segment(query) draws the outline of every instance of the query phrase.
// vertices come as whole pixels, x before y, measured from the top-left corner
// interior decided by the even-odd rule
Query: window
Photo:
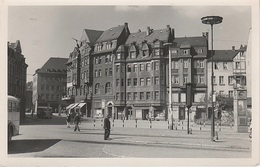
[[[95,64],[99,64],[99,57],[97,57],[99,56],[95,57]]]
[[[233,84],[233,77],[232,76],[228,76],[228,84]]]
[[[101,51],[102,49],[102,45],[97,45],[97,51]]]
[[[119,93],[116,93],[116,100],[119,100]]]
[[[98,74],[100,78],[101,76],[101,69],[99,69]]]
[[[131,92],[128,92],[127,95],[127,100],[132,100],[132,96]]]
[[[117,53],[117,58],[116,56],[117,60],[119,60],[121,59],[121,53]]]
[[[199,61],[199,64],[200,68],[204,68],[204,61],[202,60],[203,61]]]
[[[158,70],[159,70],[159,62],[155,62],[155,68],[153,69]]]
[[[188,81],[188,76],[186,75],[185,74],[183,78],[185,79],[183,80],[184,82],[185,85]]]
[[[188,63],[189,65],[188,61],[189,60],[184,60],[184,68],[188,68]]]
[[[127,81],[127,86],[131,86],[131,78],[128,78]]]
[[[233,96],[233,91],[228,91],[228,94],[231,99]]]
[[[138,92],[134,92],[133,96],[133,100],[137,100],[137,96],[138,98],[137,93]]]
[[[140,86],[144,86],[144,78],[140,78]]]
[[[144,92],[140,92],[140,100],[145,100],[144,97]]]
[[[105,72],[105,76],[108,76],[108,69],[106,67]]]
[[[235,62],[235,69],[240,69],[240,62]]]
[[[194,102],[205,102],[205,93],[194,93]]]
[[[154,53],[156,56],[160,56],[160,49],[156,49],[155,51],[154,49]]]
[[[107,63],[111,62],[110,56],[112,55],[106,55],[105,59],[105,63]]]
[[[44,85],[41,85],[41,89],[43,92],[44,88]]]
[[[179,102],[179,93],[172,93],[172,101],[175,102]]]
[[[116,86],[119,86],[119,79],[116,79]]]
[[[173,54],[177,54],[179,52],[176,50],[172,50],[171,53]]]
[[[109,68],[109,75],[112,76],[112,68]]]
[[[137,64],[134,64],[133,72],[137,72],[138,66],[137,68]]]
[[[200,82],[198,83],[204,84],[205,83],[204,76],[201,75],[200,78]]]
[[[146,85],[151,85],[151,80],[149,76],[147,79],[146,77]]]
[[[145,56],[149,56],[149,51],[147,50],[143,50],[143,54],[144,58]]]
[[[127,65],[127,72],[131,72],[131,65]]]
[[[214,65],[214,69],[217,70],[219,69],[219,63],[216,63],[215,61]]]
[[[198,49],[198,53],[202,53],[203,51],[203,49]]]
[[[159,100],[159,93],[160,92],[156,91],[154,93],[155,97],[154,95],[155,100]]]
[[[99,94],[100,92],[100,84],[98,82],[95,86],[95,94]]]
[[[228,70],[228,63],[227,62],[223,62],[223,68],[224,70]]]
[[[135,59],[136,57],[136,52],[130,52],[130,57],[131,59]]]
[[[179,62],[178,61],[174,61],[174,69],[179,69]]]
[[[224,84],[224,76],[219,76],[219,84]]]
[[[111,93],[111,83],[109,81],[107,84],[106,82],[105,89],[105,93]]]
[[[219,93],[220,95],[224,95],[224,91],[222,90],[220,90]]]
[[[144,64],[140,64],[140,71],[144,71]]]
[[[186,93],[181,93],[180,96],[181,94],[180,101],[181,102],[186,102]]]
[[[83,81],[84,77],[84,72],[81,72],[81,78]]]
[[[154,77],[155,83],[154,81],[155,85],[159,85],[159,77],[157,76]]]
[[[148,63],[146,65],[146,71],[151,71],[151,65],[152,64]]]
[[[146,99],[149,100],[151,99],[151,93],[150,92],[146,92]]]
[[[106,48],[107,50],[111,49],[112,44],[109,42],[106,44]]]
[[[189,53],[188,49],[184,49],[186,50],[183,50],[183,54],[186,55],[190,54]]]
[[[99,71],[95,70],[95,77],[98,77],[98,72]]]
[[[133,86],[137,86],[137,78],[134,78],[133,81]]]
[[[172,78],[173,80],[174,85],[175,84],[179,84],[179,76],[173,76]]]
[[[121,79],[121,86],[124,86],[124,79]]]
[[[116,65],[116,72],[118,73],[120,69],[120,65]]]

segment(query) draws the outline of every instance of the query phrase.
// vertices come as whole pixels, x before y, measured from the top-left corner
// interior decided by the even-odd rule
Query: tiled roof
[[[124,29],[125,27],[125,25],[120,25],[116,27],[113,27],[103,32],[102,35],[98,38],[96,42],[100,42],[107,41],[115,39],[117,39],[120,35]]]
[[[168,42],[169,37],[170,33],[170,30],[168,29],[161,29],[157,30],[151,30],[153,31],[149,34],[151,35],[147,35],[147,33],[146,31],[142,32],[131,33],[128,37],[127,42],[126,40],[126,44],[130,44],[134,42],[137,44],[141,44],[142,42],[146,40],[149,43],[153,42],[156,38],[157,39],[161,41]]]
[[[58,72],[57,70],[62,70],[60,71],[64,72],[62,71],[67,69],[67,66],[64,64],[67,63],[68,59],[69,58],[60,58],[52,57],[36,72],[47,72],[49,70],[56,70]]]
[[[202,37],[179,37],[175,38],[173,42],[177,44],[177,47],[181,47],[183,44],[188,45],[186,44],[190,44],[191,47],[206,47],[207,45],[207,40],[206,38],[201,36]]]
[[[88,29],[84,29],[81,39],[81,41],[86,40],[88,41],[86,42],[89,42],[92,47],[94,44],[101,35],[103,32],[104,31],[92,30]]]
[[[236,50],[217,50],[213,51],[214,55],[213,57],[213,61],[233,61],[233,58],[237,55],[238,51]],[[209,51],[209,56],[208,61],[211,61],[211,51]]]

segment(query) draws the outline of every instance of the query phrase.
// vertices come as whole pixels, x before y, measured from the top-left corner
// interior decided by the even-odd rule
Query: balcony
[[[75,98],[75,96],[73,95],[64,95],[63,97],[62,95],[62,100],[74,100]]]

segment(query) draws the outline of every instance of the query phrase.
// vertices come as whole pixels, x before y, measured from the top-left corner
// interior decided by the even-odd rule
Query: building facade
[[[174,30],[168,24],[165,28],[154,30],[149,27],[144,31],[140,30],[131,34],[126,23],[104,31],[88,30],[84,30],[81,39],[77,42],[77,46],[70,55],[67,64],[67,93],[63,100],[67,100],[72,104],[67,107],[68,110],[79,108],[81,112],[85,112],[87,116],[95,117],[101,115],[109,114],[115,119],[145,119],[155,117],[160,115],[167,119],[168,117],[169,96],[168,89],[169,75],[168,71],[169,59],[167,43],[174,43],[170,48],[172,57],[172,103],[175,114],[175,119],[186,119],[185,112],[185,105],[186,99],[185,84],[189,82],[194,82],[193,87],[194,102],[193,107],[194,111],[194,115],[203,115],[206,109],[205,104],[205,99],[207,95],[207,75],[206,62],[208,53],[207,36],[175,38]]]
[[[20,119],[21,119],[25,118],[25,114],[26,96],[26,87],[27,69],[28,65],[26,64],[24,54],[23,56],[21,47],[19,39],[18,40],[14,43],[9,43],[8,41],[8,95],[11,95],[20,99]]]
[[[31,112],[32,109],[33,111],[33,99],[32,101],[33,93],[33,82],[31,81],[32,82],[28,82],[26,85],[26,107],[25,105],[26,112]]]
[[[67,106],[67,104],[61,101],[63,95],[66,95],[67,72],[67,69],[65,63],[67,63],[68,59],[66,58],[59,58],[51,57],[41,68],[36,70],[34,75],[33,76],[33,101],[34,105],[41,106],[47,106],[52,107],[53,111],[53,112],[57,112],[61,110],[62,108]]]

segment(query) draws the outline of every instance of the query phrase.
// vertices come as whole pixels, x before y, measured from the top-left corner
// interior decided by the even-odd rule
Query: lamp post
[[[172,82],[171,82],[172,80],[171,67],[172,69],[171,64],[171,55],[170,46],[173,44],[171,43],[165,43],[164,46],[168,46],[169,58],[169,102],[168,109],[168,113],[171,113],[169,114],[168,115],[169,125],[169,129],[172,130],[173,130],[173,119],[172,104],[172,97],[171,99],[172,91]],[[169,120],[169,116],[170,114],[170,118]]]
[[[214,141],[215,141],[215,134],[214,111],[214,104],[213,100],[214,88],[213,77],[214,79],[213,62],[213,26],[214,24],[218,24],[222,22],[223,18],[219,16],[205,16],[207,17],[202,17],[201,20],[203,24],[210,24],[211,26],[211,67],[212,73],[211,78],[212,96],[212,112],[211,117],[212,115],[211,130],[211,140]]]

